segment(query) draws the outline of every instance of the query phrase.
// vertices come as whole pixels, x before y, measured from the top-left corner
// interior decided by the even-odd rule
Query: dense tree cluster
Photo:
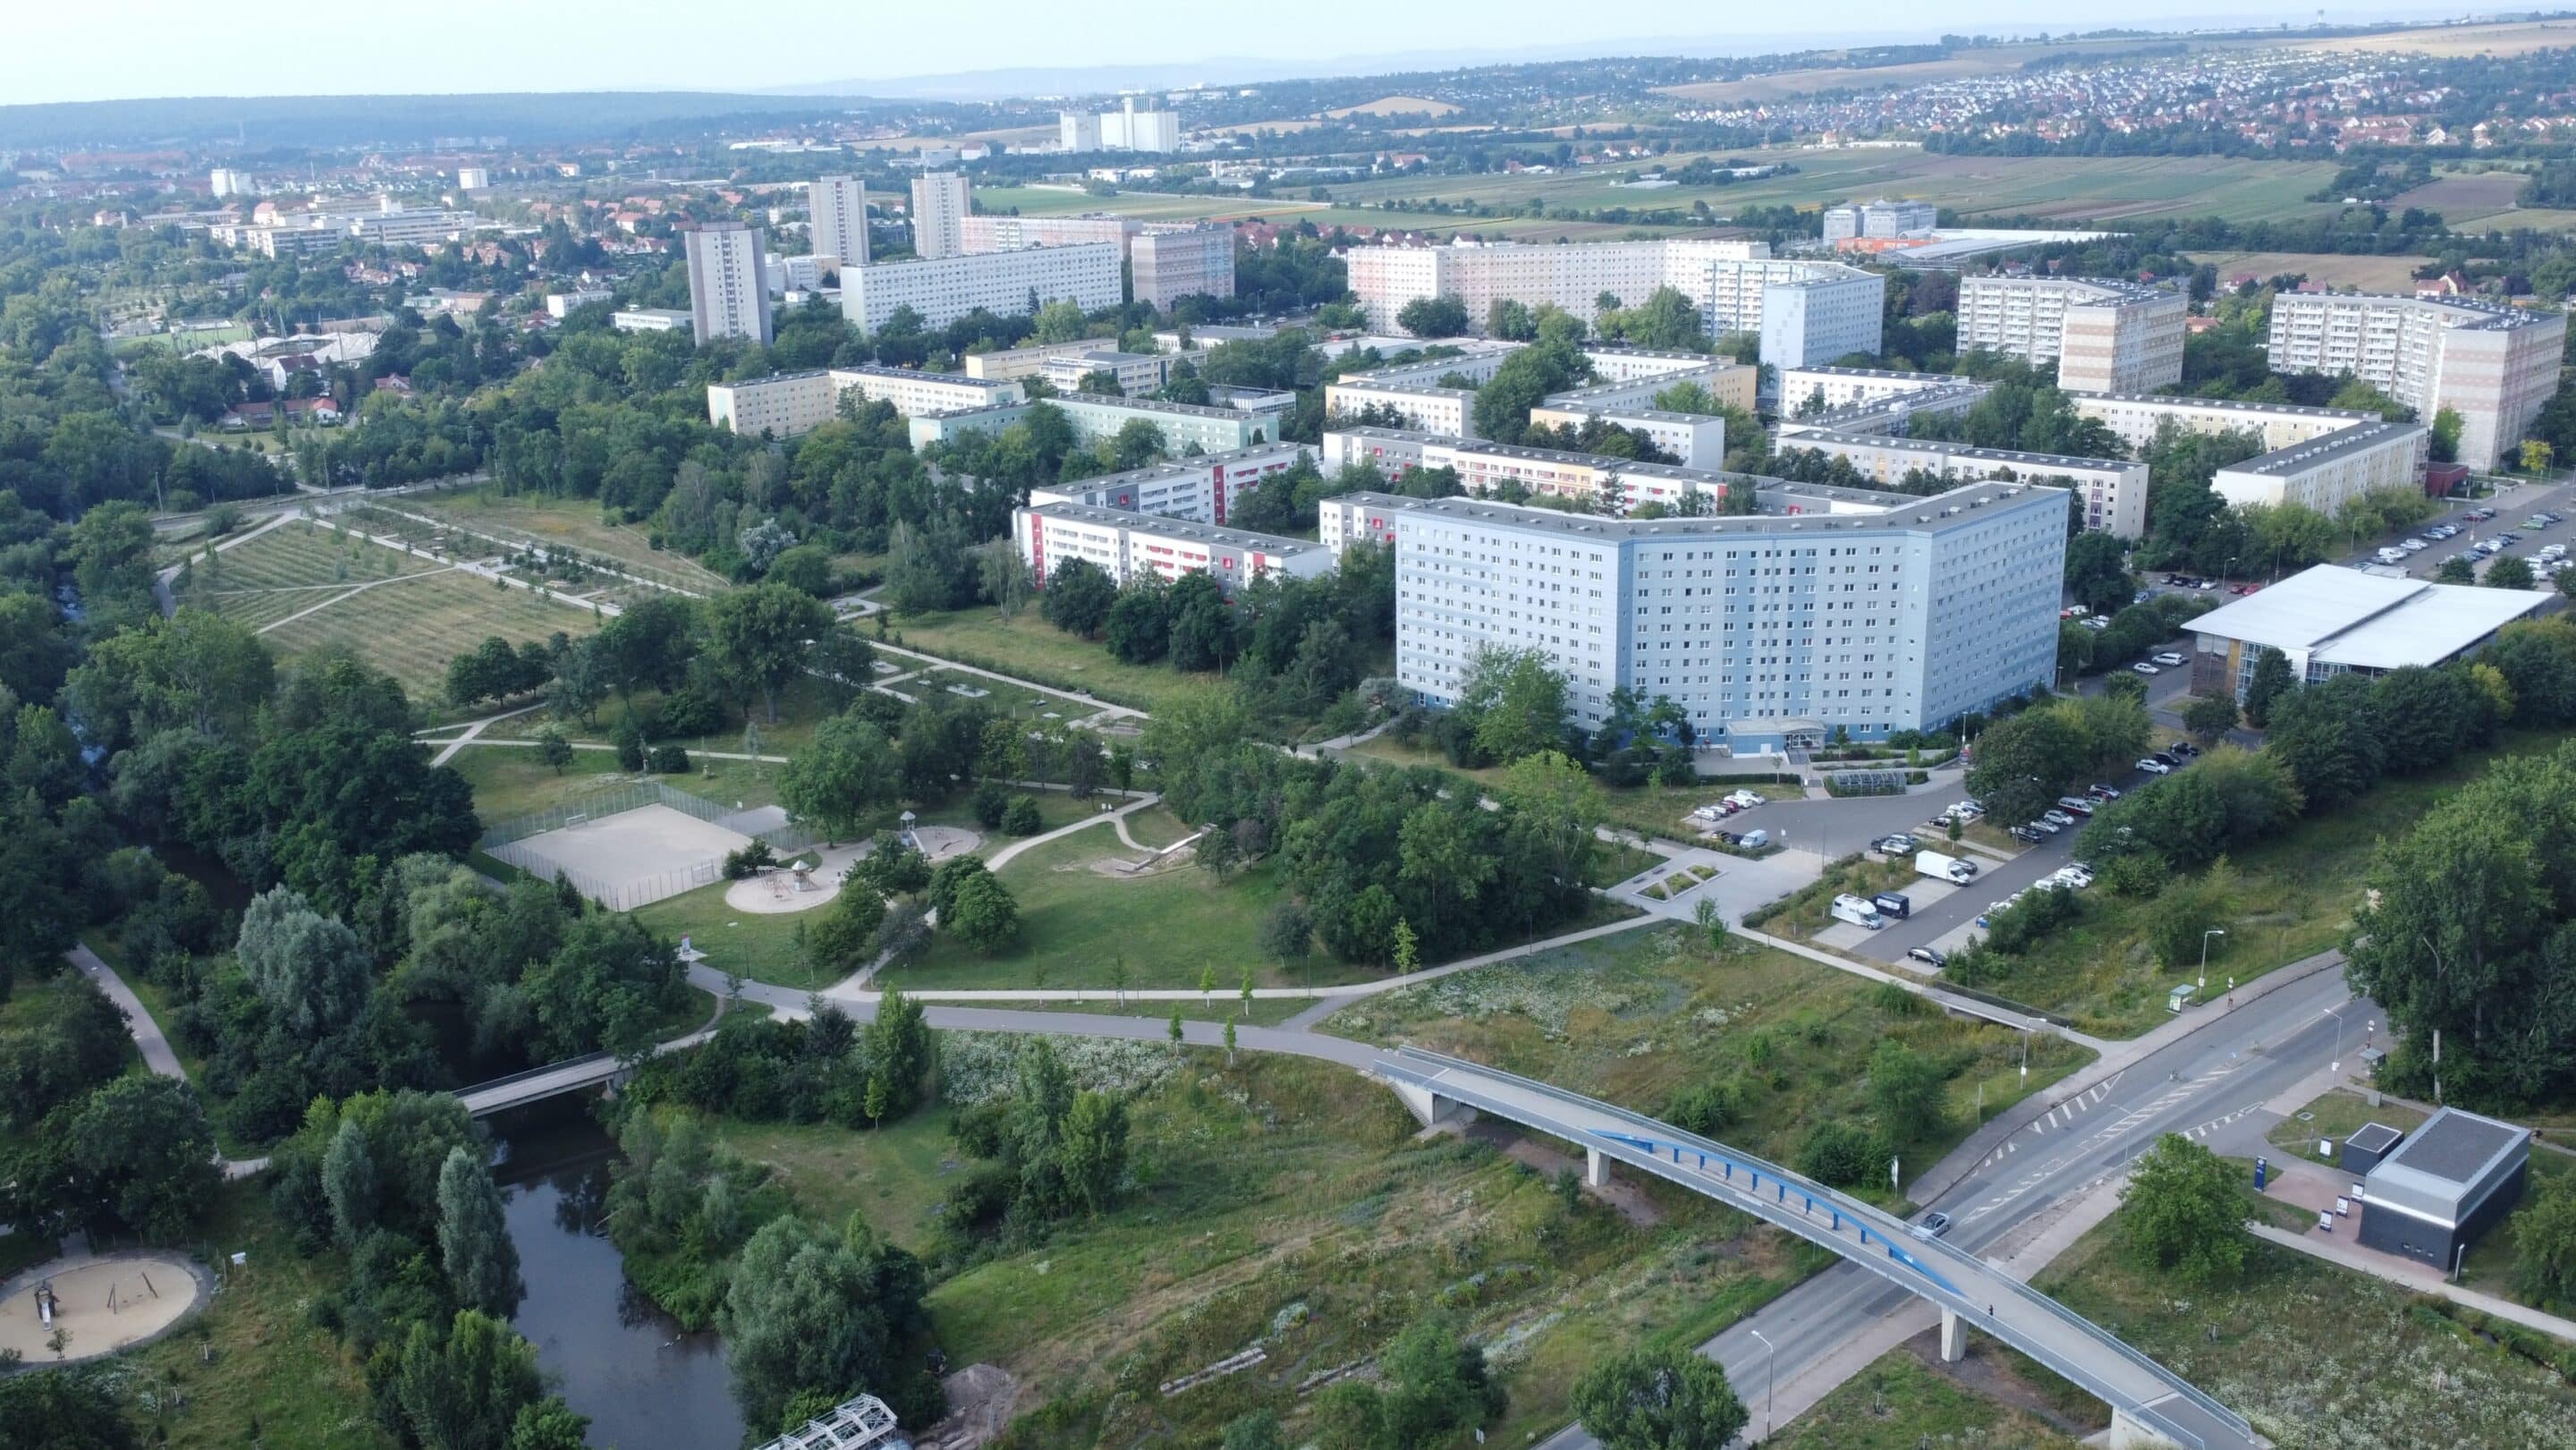
[[[1026,1236],[1048,1221],[1078,1214],[1095,1216],[1113,1204],[1126,1172],[1129,1123],[1125,1099],[1112,1093],[1078,1087],[1067,1065],[1046,1037],[1032,1037],[1021,1050],[1013,1092],[954,1112],[950,1128],[958,1143],[981,1162],[946,1197],[941,1210],[944,1226],[957,1235],[992,1230]]]
[[[730,1014],[710,1041],[688,1052],[660,1055],[643,1064],[628,1093],[642,1103],[673,1102],[703,1111],[751,1121],[828,1122],[847,1128],[873,1127],[905,1117],[924,1102],[937,1049],[920,1007],[895,990],[887,991],[872,1021],[862,1026],[826,1001],[808,1018],[792,1022]]]

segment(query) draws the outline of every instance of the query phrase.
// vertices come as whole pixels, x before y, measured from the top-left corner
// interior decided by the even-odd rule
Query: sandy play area
[[[59,1260],[25,1271],[0,1288],[0,1349],[17,1350],[26,1364],[67,1363],[106,1355],[157,1336],[171,1327],[199,1302],[203,1292],[198,1270],[182,1258],[136,1252],[100,1258]],[[52,1328],[45,1326],[39,1298],[49,1291],[55,1304]],[[58,1352],[53,1343],[57,1330],[64,1343]]]
[[[837,898],[844,870],[872,850],[873,840],[846,846],[808,849],[791,855],[783,868],[734,882],[726,892],[727,907],[749,914],[784,914],[817,908]],[[934,863],[975,850],[983,841],[975,831],[955,827],[921,826],[914,833],[926,856]],[[801,883],[794,866],[808,866]]]

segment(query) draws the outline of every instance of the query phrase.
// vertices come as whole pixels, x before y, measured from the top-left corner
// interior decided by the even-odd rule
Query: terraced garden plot
[[[344,539],[317,525],[291,522],[208,558],[202,554],[188,563],[184,578],[174,586],[181,603],[214,611],[256,630],[363,584],[437,571],[443,566],[356,539]]]
[[[544,639],[556,631],[582,636],[599,627],[592,613],[520,589],[497,587],[489,580],[452,570],[407,577],[334,600],[324,607],[271,628],[263,637],[283,660],[336,644],[397,679],[416,703],[438,703],[449,660],[494,634],[516,643]]]

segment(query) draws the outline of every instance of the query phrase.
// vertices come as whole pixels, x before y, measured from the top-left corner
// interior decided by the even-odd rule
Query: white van
[[[1874,931],[1885,927],[1885,919],[1871,900],[1853,895],[1846,894],[1835,897],[1830,914],[1837,920],[1859,925]]]
[[[1759,850],[1771,843],[1766,830],[1757,829],[1744,834],[1740,843],[1743,848],[1750,850]]]
[[[2384,547],[2377,550],[2375,558],[2381,564],[2395,565],[2405,563],[2408,557],[2404,550],[2393,547]]]

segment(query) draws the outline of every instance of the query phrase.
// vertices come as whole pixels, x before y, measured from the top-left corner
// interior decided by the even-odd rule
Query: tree
[[[1470,321],[1464,304],[1455,294],[1435,297],[1416,298],[1406,303],[1397,313],[1397,325],[1416,338],[1443,338],[1459,336],[1468,332]]]
[[[2130,605],[2137,583],[2126,567],[2125,544],[2113,534],[2090,530],[2071,539],[2065,546],[2064,585],[2072,599],[2098,614],[2114,614]]]
[[[2515,1250],[2514,1281],[2517,1293],[2527,1302],[2558,1313],[2576,1305],[2576,1185],[2564,1174],[2547,1176],[2534,1181],[2532,1197],[2512,1217]]]
[[[1276,1415],[1266,1408],[1245,1414],[1228,1423],[1222,1433],[1221,1450],[1287,1450],[1286,1442]]]
[[[857,1243],[825,1237],[789,1214],[766,1223],[745,1242],[718,1317],[744,1419],[752,1425],[777,1424],[785,1405],[801,1391],[822,1390],[838,1399],[869,1385],[892,1385],[902,1373],[894,1354],[927,1326],[921,1300],[927,1282],[918,1263],[904,1251],[864,1240]]]
[[[886,900],[868,883],[855,879],[843,882],[840,892],[820,916],[806,939],[810,964],[820,973],[836,978],[856,971],[865,965],[875,950],[877,934],[887,916]]]
[[[451,1149],[441,1168],[438,1187],[440,1257],[457,1300],[462,1305],[504,1319],[515,1312],[523,1293],[516,1250],[507,1230],[500,1193],[482,1163],[461,1146]]]
[[[1563,737],[1567,706],[1565,678],[1552,669],[1541,651],[1483,649],[1470,661],[1455,710],[1481,758],[1509,763],[1557,744]]]
[[[2236,1172],[2210,1150],[2177,1134],[2166,1134],[2134,1164],[2123,1192],[2116,1233],[2139,1266],[2154,1272],[2171,1272],[2191,1282],[2210,1287],[2231,1280],[2241,1271],[2245,1253],[2244,1214]]]
[[[1301,961],[1309,955],[1314,928],[1313,918],[1304,906],[1292,899],[1282,899],[1264,917],[1259,936],[1259,944],[1262,951],[1285,962]]]
[[[2535,580],[2529,561],[2523,557],[2512,555],[2499,555],[2489,565],[2481,581],[2488,588],[2529,590],[2535,587]]]
[[[2474,585],[2477,581],[2476,571],[2468,555],[2458,554],[2444,559],[2437,568],[2433,578],[2434,582],[2451,585]]]
[[[1722,1450],[1748,1423],[1749,1415],[1716,1363],[1678,1347],[1632,1349],[1591,1369],[1573,1387],[1570,1406],[1586,1430],[1608,1450]]]
[[[2259,653],[2244,693],[2243,711],[2246,722],[2257,729],[2268,729],[2272,706],[2284,692],[2295,689],[2297,685],[2285,656],[2280,650],[2265,647]]]
[[[316,1040],[356,1017],[372,987],[371,963],[356,933],[339,921],[314,911],[301,894],[280,886],[255,897],[245,911],[235,953],[250,986],[280,1023],[305,1042]]]
[[[523,1410],[541,1403],[542,1385],[534,1348],[499,1319],[470,1308],[459,1310],[444,1335],[428,1321],[414,1321],[394,1363],[392,1397],[412,1435],[424,1450],[505,1450]]]
[[[574,760],[574,750],[569,740],[560,729],[549,725],[538,734],[538,742],[541,760],[555,774],[560,775]]]
[[[830,609],[809,593],[779,583],[764,582],[717,596],[708,611],[710,659],[719,673],[745,695],[758,695],[768,721],[777,721],[777,691],[801,670],[810,645],[835,625]]]
[[[1881,1125],[1893,1141],[1901,1144],[1922,1139],[1937,1129],[1943,1116],[1945,1083],[1938,1062],[1890,1037],[1881,1040],[1870,1059],[1868,1075],[1871,1103]]]
[[[1035,798],[1027,794],[1012,799],[1005,809],[999,828],[1013,836],[1029,836],[1039,834],[1044,828],[1041,810]]]
[[[78,1223],[101,1228],[120,1225],[151,1241],[170,1242],[183,1238],[212,1203],[219,1180],[213,1135],[193,1087],[169,1077],[128,1075],[99,1087],[69,1116],[68,1133],[63,1136],[65,1178],[53,1200],[68,1206]]]
[[[344,1247],[353,1245],[375,1225],[379,1203],[379,1187],[372,1149],[358,1120],[344,1119],[325,1153],[321,1168],[321,1183],[338,1240]]]
[[[1429,1450],[1498,1413],[1503,1405],[1503,1388],[1490,1378],[1481,1348],[1461,1340],[1449,1319],[1436,1314],[1407,1326],[1378,1358],[1384,1381],[1384,1425],[1388,1442],[1397,1450]]]
[[[1017,940],[1020,926],[1016,901],[1007,888],[989,872],[978,872],[959,884],[950,903],[940,911],[940,924],[970,948],[988,955],[1002,950]]]
[[[1120,592],[1105,572],[1088,560],[1071,559],[1052,565],[1040,596],[1040,616],[1060,630],[1086,638],[1099,634]]]
[[[1056,1162],[1069,1191],[1094,1217],[1110,1202],[1125,1171],[1128,1120],[1124,1099],[1095,1091],[1077,1093],[1064,1114],[1058,1132]]]
[[[1977,737],[1974,760],[1966,781],[1971,794],[1986,803],[1999,822],[2023,822],[2037,816],[2058,798],[2091,761],[2085,742],[2076,735],[2065,715],[2054,709],[2033,709],[1990,725]]]
[[[779,776],[779,799],[796,818],[814,823],[834,838],[853,834],[878,808],[895,800],[900,789],[900,763],[893,743],[881,727],[854,709],[824,720],[810,743],[793,754]]]
[[[2239,712],[2236,703],[2227,693],[2193,697],[2180,714],[2185,729],[2206,745],[2223,736],[2238,724]]]
[[[0,1450],[136,1450],[143,1442],[125,1412],[121,1394],[99,1375],[77,1369],[34,1371],[0,1378]]]

